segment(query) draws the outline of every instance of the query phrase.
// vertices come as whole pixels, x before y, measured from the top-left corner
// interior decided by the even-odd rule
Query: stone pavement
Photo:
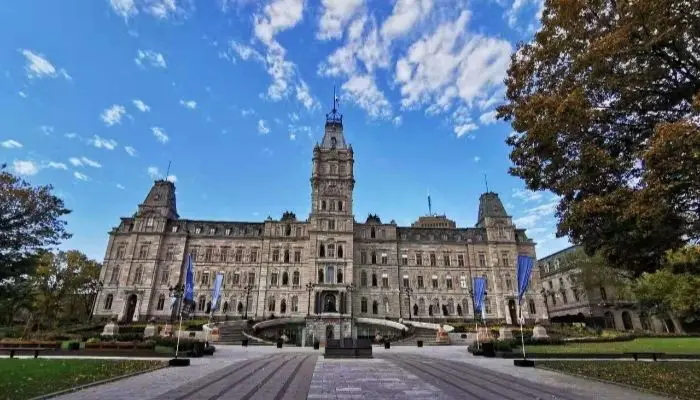
[[[220,345],[213,357],[193,358],[191,367],[167,368],[62,396],[62,400],[93,399],[159,399],[243,399],[278,400],[325,399],[517,399],[627,399],[652,400],[658,397],[612,385],[583,379],[545,370],[513,367],[512,360],[472,357],[462,346],[428,347],[394,347],[388,350],[378,346],[373,349],[375,358],[367,360],[327,360],[322,357],[322,352],[307,348],[244,347]]]

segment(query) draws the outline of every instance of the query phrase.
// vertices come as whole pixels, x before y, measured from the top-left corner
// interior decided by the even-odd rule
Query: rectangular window
[[[250,286],[254,286],[255,284],[255,274],[254,272],[250,272],[248,276],[248,283]]]
[[[219,255],[219,261],[223,263],[227,262],[227,256],[229,249],[229,247],[221,247]]]
[[[173,233],[177,233],[178,231],[178,226],[172,226],[171,231]]]
[[[330,258],[334,258],[335,256],[335,247],[333,244],[329,244],[328,246],[327,244],[327,252],[326,256]]]
[[[270,281],[270,285],[273,286],[277,286],[278,282],[278,274],[276,273],[272,273],[271,276]]]
[[[251,250],[250,257],[250,262],[253,263],[257,262],[257,250]]]
[[[478,255],[479,261],[479,266],[484,267],[486,266],[486,257],[484,253],[482,252],[481,251]]]
[[[201,227],[196,227],[195,230],[195,234],[200,234],[201,232]]]
[[[295,251],[294,254],[294,262],[297,263],[301,262],[301,251]]]
[[[239,285],[240,283],[240,274],[238,273],[234,273],[233,276],[233,285]]]
[[[446,279],[446,285],[447,289],[451,289],[453,288],[453,284],[452,279],[449,275]]]
[[[403,287],[409,287],[409,277],[407,276],[403,276]]]
[[[417,287],[420,289],[424,288],[424,285],[423,276],[419,275],[418,277],[417,275]]]
[[[458,254],[457,256],[458,266],[460,267],[464,267],[464,255],[462,254]]]
[[[297,237],[301,237],[303,233],[302,228],[300,227],[296,227],[296,235]]]
[[[434,253],[431,253],[429,257],[430,259],[430,266],[436,266],[436,257]]]
[[[192,258],[192,260],[196,261],[198,259],[199,247],[197,246],[195,246],[190,249],[190,254]]]
[[[421,252],[417,252],[416,255],[416,265],[421,266],[422,266],[422,254]]]
[[[388,258],[387,254],[383,253],[381,256],[381,263],[385,265],[388,263]]]
[[[203,272],[201,282],[202,285],[209,285],[209,272]]]
[[[512,291],[512,284],[511,279],[507,278],[505,284],[506,282],[506,290],[508,291]]]
[[[216,232],[216,228],[213,227],[209,229],[209,235],[214,235]]]
[[[361,312],[363,313],[367,313],[367,300],[366,298],[362,298],[361,301]]]
[[[272,262],[279,262],[279,249],[274,249],[272,255]]]
[[[433,289],[437,289],[438,287],[438,280],[437,276],[432,276],[432,287]]]
[[[502,266],[509,266],[510,263],[509,258],[509,253],[507,252],[502,252],[501,255]]]
[[[142,244],[140,248],[139,254],[139,258],[144,259],[148,257],[148,251],[149,245],[147,244]]]
[[[466,276],[461,276],[460,279],[460,287],[463,289],[467,289],[467,280]]]
[[[329,220],[328,223],[328,230],[335,230],[335,220]]]
[[[166,260],[170,261],[174,260],[174,245],[169,245],[166,251]]]
[[[124,245],[120,245],[117,250],[117,253],[116,258],[119,259],[123,259],[125,258],[125,254],[126,246]]]
[[[367,253],[363,251],[360,255],[361,255],[361,258],[360,263],[364,265],[365,264],[367,264]]]
[[[225,235],[228,236],[231,234],[231,230],[230,228],[226,228],[225,231]]]
[[[334,278],[335,272],[334,266],[326,266],[326,283],[330,283],[329,284],[334,282]]]
[[[386,274],[382,274],[382,287],[384,288],[388,288],[389,286],[389,282],[388,275]]]
[[[449,254],[444,254],[443,256],[443,260],[444,266],[449,267],[450,265],[450,258]]]
[[[212,260],[213,252],[213,248],[211,247],[207,247],[205,250],[205,262],[211,262]]]
[[[562,299],[563,303],[566,304],[568,303],[568,299],[567,294],[565,290],[563,290],[561,291]]]
[[[402,256],[402,265],[408,265],[408,255],[404,254]]]
[[[161,285],[167,285],[169,282],[169,271],[168,269],[164,269],[162,272],[161,281]]]

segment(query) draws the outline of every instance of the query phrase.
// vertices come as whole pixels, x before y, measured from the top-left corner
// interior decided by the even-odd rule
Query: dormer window
[[[231,230],[230,228],[226,228],[225,231],[225,235],[227,235],[227,236],[231,234]]]
[[[195,230],[195,234],[201,234],[201,227],[196,227]]]
[[[212,227],[209,230],[209,235],[214,235],[216,232],[216,228]]]
[[[178,226],[172,226],[171,231],[174,233],[178,232]]]

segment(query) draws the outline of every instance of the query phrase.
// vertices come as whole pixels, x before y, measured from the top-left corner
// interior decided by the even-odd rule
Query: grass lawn
[[[662,393],[674,397],[685,399],[700,399],[700,386],[698,386],[698,377],[700,377],[700,362],[691,361],[687,362],[645,362],[623,361],[537,361],[536,365],[553,369],[563,372],[615,382]]]
[[[596,343],[574,343],[562,345],[542,345],[526,346],[527,352],[540,353],[619,353],[639,351],[640,352],[663,352],[669,354],[700,354],[700,338],[691,337],[689,338],[638,338],[631,341]]]
[[[120,360],[70,359],[7,359],[0,359],[0,399],[17,400],[26,399],[77,386],[134,372],[146,370],[166,364],[160,361]]]

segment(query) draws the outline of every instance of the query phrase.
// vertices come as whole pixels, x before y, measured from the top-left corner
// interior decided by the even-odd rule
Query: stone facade
[[[311,180],[311,212],[307,219],[299,221],[293,213],[287,211],[278,221],[270,218],[262,222],[208,221],[181,219],[177,213],[174,183],[157,180],[133,217],[122,218],[121,223],[110,232],[101,279],[105,283],[94,310],[97,317],[115,316],[120,320],[168,319],[172,312],[169,288],[182,280],[185,254],[192,253],[195,266],[195,315],[208,315],[215,273],[224,273],[223,295],[220,306],[214,313],[214,318],[266,318],[272,316],[311,316],[340,320],[355,317],[432,320],[472,320],[474,316],[470,292],[472,277],[487,276],[486,320],[516,323],[517,284],[515,275],[517,255],[525,254],[535,258],[535,246],[522,229],[515,228],[496,192],[481,194],[476,227],[460,228],[445,216],[422,216],[410,227],[402,227],[371,214],[364,222],[356,222],[353,214],[354,164],[353,149],[344,139],[342,117],[335,108],[327,116],[323,141],[314,147]],[[535,269],[524,301],[523,314],[528,321],[548,318],[539,289],[539,271]],[[413,289],[409,300],[406,287]]]

